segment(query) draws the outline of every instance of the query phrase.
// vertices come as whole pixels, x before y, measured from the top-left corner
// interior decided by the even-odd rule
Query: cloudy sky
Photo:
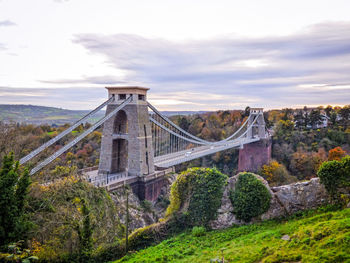
[[[103,102],[107,95],[104,87],[112,85],[138,85],[150,88],[149,100],[161,110],[206,110],[243,108],[248,105],[269,108],[298,107],[305,105],[350,105],[350,0],[295,0],[291,1],[271,0],[210,0],[0,0],[0,104],[29,104],[61,107],[71,109],[91,109]]]

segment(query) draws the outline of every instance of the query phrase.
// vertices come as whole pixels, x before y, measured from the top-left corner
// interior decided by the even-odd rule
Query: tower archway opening
[[[113,139],[112,152],[112,162],[111,173],[118,173],[125,172],[127,171],[128,163],[128,141],[124,139],[115,139],[114,141]]]
[[[128,121],[127,116],[125,112],[126,111],[120,110],[115,117],[114,122],[114,133],[121,134],[127,134],[128,132]]]

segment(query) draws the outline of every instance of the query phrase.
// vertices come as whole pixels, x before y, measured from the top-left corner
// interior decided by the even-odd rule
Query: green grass
[[[202,236],[195,237],[188,231],[165,241],[155,246],[130,254],[115,262],[203,262],[210,262],[210,259],[219,258],[223,250],[225,262],[350,262],[350,209],[344,209],[344,210],[324,212],[320,210],[316,211],[309,211],[299,216],[293,216],[287,220],[271,221],[239,227],[234,227],[224,230],[207,232]],[[281,240],[281,237],[286,234],[290,236],[290,241]]]

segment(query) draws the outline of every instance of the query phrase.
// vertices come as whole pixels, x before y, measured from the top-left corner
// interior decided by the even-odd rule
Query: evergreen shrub
[[[253,218],[258,216],[262,214],[268,210],[270,206],[271,194],[262,182],[252,173],[246,172],[239,174],[237,182],[235,186],[235,190],[230,192],[230,198],[234,209],[232,210],[238,219],[248,222]]]
[[[328,161],[322,163],[319,169],[317,174],[320,178],[320,182],[323,184],[333,200],[337,200],[340,198],[340,194],[339,189],[343,187],[347,187],[350,186],[350,156],[344,156],[340,161],[336,160]]]

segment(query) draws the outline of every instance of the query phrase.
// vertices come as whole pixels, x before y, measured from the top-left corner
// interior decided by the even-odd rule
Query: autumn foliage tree
[[[291,176],[288,172],[286,168],[283,164],[281,164],[274,160],[273,160],[268,164],[263,166],[260,171],[259,173],[263,178],[267,180],[270,185],[273,186],[291,183],[295,181],[296,181],[296,177]]]
[[[292,154],[291,162],[289,168],[292,174],[296,176],[297,176],[297,178],[301,180],[305,179],[309,179],[312,177],[316,176],[318,169],[322,162],[326,160],[325,154],[323,149],[321,148],[316,152],[308,152],[303,149],[304,148],[299,148],[296,152]]]
[[[328,160],[331,161],[333,160],[340,161],[342,157],[346,156],[346,152],[340,147],[336,147],[334,148],[330,150],[329,149]]]

